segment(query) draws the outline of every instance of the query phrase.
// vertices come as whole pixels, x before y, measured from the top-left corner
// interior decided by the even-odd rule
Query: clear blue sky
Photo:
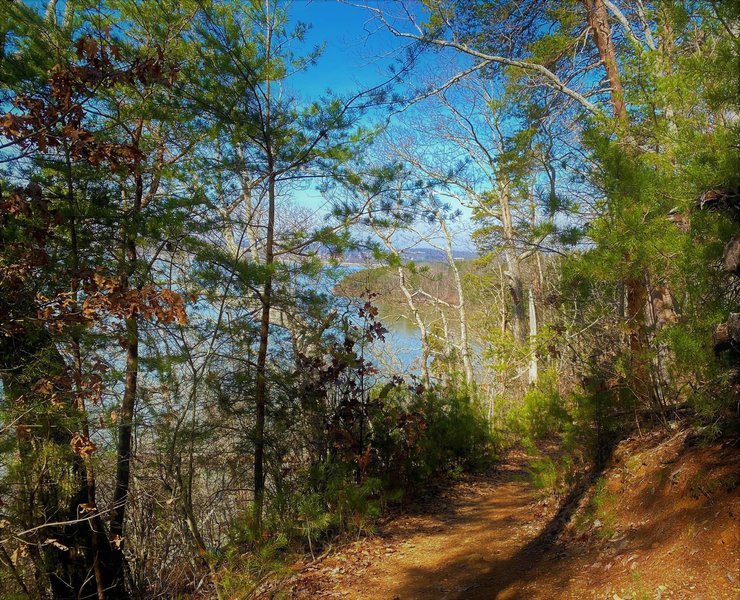
[[[379,28],[377,23],[373,23],[369,11],[333,0],[296,0],[287,4],[291,21],[308,23],[312,26],[307,35],[305,45],[307,49],[325,43],[324,51],[316,66],[295,77],[295,82],[307,96],[315,96],[330,88],[337,93],[348,93],[380,83],[388,76],[388,68],[393,59],[382,56],[400,45],[398,40],[390,33]]]
[[[292,93],[308,101],[315,99],[329,90],[342,96],[349,95],[375,86],[387,80],[390,75],[389,68],[394,59],[388,53],[399,46],[398,40],[391,34],[372,20],[372,15],[366,10],[334,0],[295,0],[282,2],[287,8],[289,17],[292,23],[302,22],[311,26],[303,42],[294,44],[293,51],[299,55],[307,53],[317,46],[323,46],[323,52],[315,65],[291,77],[288,84]],[[297,191],[294,198],[297,203],[319,209],[325,201],[317,190],[310,188]]]

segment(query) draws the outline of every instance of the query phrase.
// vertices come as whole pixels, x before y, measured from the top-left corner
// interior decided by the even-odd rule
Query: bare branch
[[[432,38],[419,34],[402,31],[389,22],[381,9],[365,5],[351,4],[372,12],[394,36],[405,39],[409,39],[422,44],[427,44],[443,48],[451,48],[480,61],[475,65],[466,71],[465,75],[482,69],[492,64],[498,64],[518,68],[530,73],[538,74],[546,81],[545,85],[571,98],[592,114],[597,115],[603,114],[600,109],[579,92],[569,87],[554,73],[541,64],[490,54],[476,50],[463,43],[439,38]],[[448,81],[445,85],[450,85]]]

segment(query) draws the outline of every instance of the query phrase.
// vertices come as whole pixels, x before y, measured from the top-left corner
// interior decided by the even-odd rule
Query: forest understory
[[[522,450],[511,450],[486,473],[442,482],[426,491],[414,505],[382,521],[376,535],[338,544],[317,560],[293,565],[297,572],[256,595],[262,598],[338,598],[370,600],[506,600],[585,598],[612,600],[734,600],[740,593],[740,449],[732,439],[698,446],[690,430],[673,423],[673,429],[629,437],[618,444],[603,471],[592,473],[573,492],[561,498],[533,485],[530,468],[535,457]],[[547,454],[558,449],[552,444],[542,446]]]

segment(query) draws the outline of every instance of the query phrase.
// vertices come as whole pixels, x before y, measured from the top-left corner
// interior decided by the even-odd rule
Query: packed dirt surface
[[[515,452],[486,476],[465,476],[421,501],[413,512],[403,513],[383,523],[377,535],[355,541],[302,568],[279,597],[391,600],[431,599],[436,600],[595,598],[613,600],[671,599],[736,600],[740,597],[740,455],[737,446],[717,444],[704,448],[693,445],[686,432],[627,440],[618,446],[606,470],[559,505],[533,488],[526,476],[527,456]]]

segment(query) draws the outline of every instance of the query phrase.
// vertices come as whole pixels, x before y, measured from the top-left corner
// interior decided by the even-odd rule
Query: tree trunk
[[[646,356],[645,308],[647,301],[647,290],[642,277],[632,276],[626,278],[624,283],[627,300],[626,305],[626,315],[629,331],[628,343],[630,360],[628,384],[638,401],[656,406],[656,399],[649,370],[646,366],[649,362]],[[611,100],[614,116],[623,123],[628,123],[628,115],[615,50],[612,39],[607,8],[602,0],[583,0],[587,13],[588,23],[594,36],[594,40],[611,89]],[[630,256],[626,255],[624,259],[626,264],[637,270]]]
[[[270,158],[268,168],[270,173],[268,181],[268,206],[267,227],[265,249],[265,279],[262,295],[262,305],[257,365],[255,399],[255,419],[254,442],[255,446],[254,463],[254,510],[255,526],[259,532],[261,528],[265,484],[264,467],[264,454],[265,442],[264,438],[267,397],[267,358],[269,342],[270,317],[272,302],[274,251],[275,199],[275,175],[273,171],[272,159]]]
[[[253,470],[254,484],[254,524],[257,531],[261,532],[265,485],[264,460],[265,440],[264,436],[267,400],[268,396],[267,381],[267,360],[272,302],[276,189],[276,169],[272,133],[272,110],[271,81],[268,75],[265,86],[264,99],[264,118],[262,122],[262,132],[267,164],[267,178],[268,210],[266,228],[265,255],[264,265],[265,269],[265,279],[261,298],[262,308],[261,312],[259,342],[256,372],[254,441],[255,448]],[[266,26],[266,43],[265,54],[268,67],[271,63],[271,48],[274,23],[271,16],[268,2],[265,6]]]
[[[536,309],[533,289],[530,287],[528,295],[529,321],[529,333],[530,355],[529,371],[528,376],[528,381],[530,385],[534,385],[538,378],[538,368],[537,345],[536,338],[538,331]]]
[[[256,263],[260,262],[257,227],[258,215],[254,208],[252,197],[253,184],[246,173],[248,165],[243,148],[237,145],[235,149],[240,160],[240,167],[239,179],[241,187],[241,201],[244,212],[246,235],[250,245],[250,253],[252,260]]]
[[[431,377],[429,369],[430,350],[429,345],[428,332],[424,321],[418,309],[411,293],[406,285],[405,272],[403,266],[398,266],[399,286],[406,299],[407,304],[412,312],[415,321],[420,331],[422,355],[421,357],[422,363],[422,370],[424,385],[429,388],[431,381]]]
[[[740,313],[730,313],[728,320],[724,323],[717,325],[713,333],[713,346],[715,354],[718,355],[725,351],[733,349],[740,355]]]
[[[407,305],[411,311],[414,319],[420,332],[422,356],[421,357],[422,376],[425,387],[429,387],[431,382],[431,378],[429,367],[430,350],[428,332],[424,321],[416,305],[413,295],[406,285],[406,279],[404,267],[400,264],[397,268],[399,283],[399,287],[405,297]],[[401,254],[391,241],[389,235],[383,235],[377,227],[373,226],[373,230],[383,242],[387,249],[401,261]]]
[[[37,581],[39,597],[47,579],[55,599],[75,600],[79,597],[99,597],[100,584],[110,587],[115,583],[105,568],[112,560],[101,517],[81,511],[81,505],[90,507],[94,498],[94,482],[89,479],[85,460],[77,454],[71,456],[70,481],[52,480],[40,453],[47,453],[44,446],[50,443],[57,447],[60,454],[69,452],[73,432],[84,430],[80,412],[70,398],[63,416],[56,414],[54,422],[45,415],[31,412],[18,422],[18,445],[27,494],[25,500],[27,512],[19,526],[29,530],[48,521],[69,521],[66,525],[47,526],[37,530],[30,546],[31,557],[43,579]],[[44,329],[26,332],[0,345],[0,367],[5,398],[8,406],[16,406],[19,414],[24,412],[23,406],[48,403],[48,398],[36,398],[32,390],[34,383],[41,378],[50,379],[67,371],[65,361],[55,346],[51,337]],[[66,506],[59,497],[59,490],[71,485],[74,490]],[[70,549],[65,551],[55,545],[42,543],[49,538]],[[68,396],[69,390],[59,390],[59,397]],[[96,572],[99,568],[100,574],[96,584]],[[33,417],[29,427],[23,427]],[[61,417],[65,422],[56,422]]]
[[[725,245],[722,258],[722,268],[725,272],[740,276],[740,236],[734,236]]]
[[[630,363],[628,378],[628,384],[637,401],[643,404],[654,405],[654,395],[652,391],[652,384],[651,375],[647,366],[650,362],[645,354],[646,347],[645,322],[645,308],[647,301],[647,290],[644,282],[639,278],[630,277],[625,282],[627,301],[627,309],[628,339]]]
[[[526,343],[526,334],[524,330],[525,314],[523,291],[520,268],[515,243],[513,222],[510,204],[509,188],[507,184],[501,191],[501,219],[504,236],[503,242],[504,248],[504,257],[506,264],[506,276],[513,306],[512,319],[512,330],[516,341],[522,344]]]
[[[115,560],[113,567],[117,583],[117,589],[115,593],[108,594],[110,598],[127,597],[124,587],[125,564],[124,547],[124,530],[125,514],[130,484],[133,426],[138,380],[138,351],[139,337],[138,324],[135,318],[126,319],[126,333],[127,337],[126,352],[126,372],[124,393],[119,416],[119,433],[117,449],[117,461],[116,480],[110,526],[110,542],[115,551]]]
[[[116,582],[115,588],[107,595],[111,598],[129,598],[124,586],[126,562],[124,552],[124,533],[125,515],[130,485],[133,428],[138,382],[138,374],[139,330],[137,318],[134,314],[125,320],[126,336],[126,371],[123,397],[120,409],[118,438],[116,479],[110,525],[110,543],[114,551],[114,562],[112,566]],[[136,229],[124,233],[124,269],[121,276],[124,289],[128,290],[136,271],[137,259],[137,250]],[[135,175],[135,189],[133,205],[128,217],[134,228],[141,212],[144,194],[143,175],[138,171]],[[140,136],[142,126],[140,122],[138,131]]]
[[[623,121],[627,120],[627,113],[615,49],[613,44],[608,16],[608,12],[603,0],[583,0],[587,13],[587,20],[592,32],[599,54],[600,59],[604,66],[611,90],[611,100],[614,116]]]
[[[460,332],[461,352],[466,383],[470,387],[474,382],[474,375],[472,365],[465,304],[465,296],[459,270],[453,256],[452,245],[452,237],[442,216],[437,213],[437,218],[440,224],[446,243],[445,248],[448,262],[453,273],[457,291],[458,299],[457,307],[460,323]]]
[[[88,568],[94,575],[98,600],[104,600],[106,590],[112,585],[110,569],[104,570],[104,566],[110,562],[111,548],[107,538],[103,522],[98,513],[96,493],[96,483],[94,470],[91,458],[74,456],[73,470],[79,481],[77,500],[70,508],[70,514],[73,509],[76,517],[80,506],[84,504],[87,508],[86,513],[90,513],[90,520],[82,525],[80,533],[85,539],[88,550],[85,554],[88,559]],[[72,272],[71,293],[75,303],[74,312],[78,311],[76,304],[80,288],[80,254],[77,218],[77,207],[74,186],[73,168],[69,149],[65,144],[65,156],[67,195],[70,213],[69,223],[72,261]],[[74,374],[75,388],[79,395],[78,399],[74,402],[74,409],[78,410],[83,436],[90,440],[90,432],[83,391],[83,366],[80,334],[75,332],[72,337],[71,343],[74,360]],[[78,595],[83,596],[89,593],[79,589]],[[89,588],[88,579],[84,585]]]
[[[675,46],[675,35],[671,18],[671,8],[668,3],[660,3],[656,14],[659,32],[658,57],[658,61],[660,77],[671,78],[675,62],[674,52]],[[671,138],[678,133],[678,129],[675,119],[675,111],[670,98],[665,95],[661,99],[664,104],[664,115]],[[672,145],[668,142],[663,150],[668,152],[675,166],[675,160]]]

